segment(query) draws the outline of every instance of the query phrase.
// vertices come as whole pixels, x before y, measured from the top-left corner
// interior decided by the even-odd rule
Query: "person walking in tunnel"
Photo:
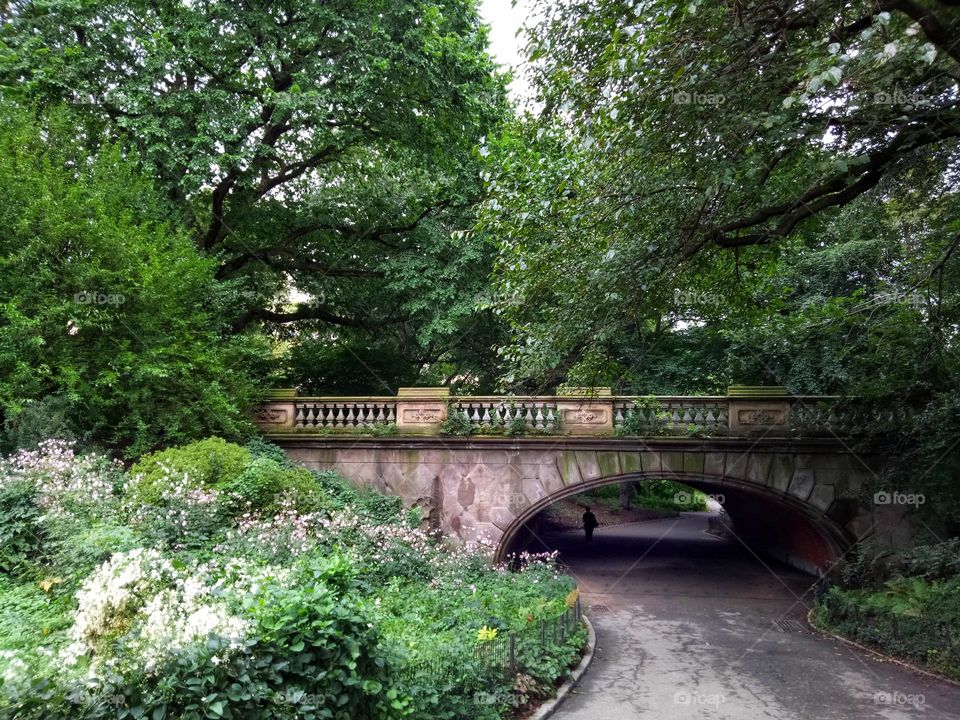
[[[586,506],[582,517],[583,527],[585,534],[586,543],[591,545],[594,529],[600,525],[595,516],[591,511],[589,506]]]

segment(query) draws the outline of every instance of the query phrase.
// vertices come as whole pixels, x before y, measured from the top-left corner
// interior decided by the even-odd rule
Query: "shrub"
[[[207,547],[225,535],[230,511],[220,500],[220,495],[217,490],[194,487],[188,478],[181,476],[169,476],[155,505],[134,501],[129,520],[148,544],[165,549],[184,550],[193,550]]]
[[[317,509],[323,505],[323,495],[313,473],[304,468],[283,464],[270,457],[262,456],[256,459],[237,476],[218,485],[218,489],[229,498],[229,504],[236,510],[252,509],[273,512],[279,509],[281,501],[285,499],[298,508],[308,511]]]
[[[75,574],[87,574],[97,566],[109,559],[114,553],[130,551],[141,545],[142,541],[133,529],[127,526],[107,523],[99,523],[86,527],[82,527],[75,532],[65,536],[51,544],[51,554],[54,564],[63,571]]]
[[[26,400],[21,409],[5,418],[4,425],[6,445],[11,449],[36,447],[40,442],[49,439],[72,441],[77,437],[69,418],[70,408],[68,399],[58,395],[48,395],[39,400]]]
[[[210,487],[228,482],[240,475],[253,458],[249,450],[216,437],[210,438],[146,455],[131,468],[130,472],[134,479],[133,493],[139,502],[157,503],[171,474],[189,477],[195,487]]]
[[[932,580],[960,575],[960,538],[952,538],[943,542],[915,547],[903,557],[906,574],[913,576],[917,576]]]
[[[277,718],[301,718],[305,720],[385,720],[402,715],[409,701],[393,686],[388,649],[381,646],[379,634],[372,625],[361,600],[354,590],[349,564],[341,557],[310,561],[293,581],[269,581],[243,599],[248,638],[237,647],[237,642],[223,637],[216,629],[201,640],[179,649],[174,655],[145,674],[130,666],[112,687],[103,687],[121,707],[138,708],[136,716],[190,719],[213,718],[245,720],[273,720]]]
[[[20,574],[28,569],[32,560],[39,554],[42,544],[43,529],[40,520],[42,514],[37,502],[39,493],[37,488],[30,480],[18,479],[10,482],[0,484],[0,570],[10,574]]]
[[[818,622],[846,636],[960,679],[960,579],[928,581],[921,578],[900,578],[886,582],[879,590],[846,590],[834,586],[820,600],[814,616]]]
[[[292,464],[283,449],[277,445],[268,441],[261,437],[256,437],[246,443],[245,447],[250,453],[253,458],[259,458],[263,457],[271,459],[282,465],[290,466]]]
[[[511,419],[505,431],[505,434],[512,437],[522,436],[528,433],[528,429],[525,418],[517,416]]]
[[[440,426],[440,433],[445,435],[468,436],[474,432],[474,427],[472,423],[465,413],[452,406],[448,407],[448,414],[447,418]]]
[[[83,654],[96,651],[103,646],[104,642],[124,633],[128,630],[136,614],[159,589],[171,583],[176,574],[173,564],[154,549],[138,548],[125,553],[116,553],[87,578],[77,595],[78,607],[70,634],[75,643],[74,653]]]

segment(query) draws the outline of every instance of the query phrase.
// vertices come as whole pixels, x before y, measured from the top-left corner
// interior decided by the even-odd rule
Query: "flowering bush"
[[[121,634],[129,630],[134,617],[157,591],[173,582],[176,572],[171,562],[165,558],[156,550],[139,548],[128,552],[116,554],[92,574],[83,584],[77,595],[78,608],[69,634],[75,643],[70,647],[73,655],[95,652],[103,639]]]
[[[171,475],[190,478],[196,487],[210,488],[217,484],[228,483],[239,475],[250,463],[253,458],[248,450],[215,437],[146,455],[132,467],[130,473],[134,480],[131,495],[142,502],[154,504],[160,499],[166,483]]]
[[[40,443],[37,449],[32,451],[22,450],[0,464],[0,487],[23,480],[36,488],[38,506],[49,520],[78,516],[99,517],[114,510],[123,484],[122,466],[101,455],[77,455],[71,442],[60,440],[48,440]]]
[[[227,511],[220,501],[220,492],[200,486],[187,475],[163,467],[157,477],[161,488],[154,503],[146,503],[137,495],[128,500],[129,523],[152,545],[177,550],[200,547],[223,534]]]
[[[76,456],[72,443],[60,439],[41,442],[36,450],[19,452],[9,458],[0,461],[0,569],[9,573],[19,573],[25,570],[31,561],[39,561],[47,550],[45,546],[48,541],[56,542],[80,528],[88,527],[99,520],[116,518],[123,485],[122,467],[101,455]]]
[[[576,636],[546,650],[517,645],[524,671],[508,678],[497,663],[509,634],[519,636],[562,611],[573,582],[558,572],[554,556],[521,555],[506,565],[493,566],[488,541],[458,544],[413,526],[397,499],[359,490],[338,476],[295,468],[263,443],[253,452],[213,440],[159,453],[138,464],[132,481],[105,457],[76,455],[68,444],[56,442],[0,462],[0,535],[12,541],[2,549],[18,566],[18,580],[0,579],[0,610],[15,621],[0,621],[0,715],[33,720],[134,717],[179,718],[472,718],[492,720],[552,687],[576,656],[583,638]],[[481,694],[495,701],[477,704]]]

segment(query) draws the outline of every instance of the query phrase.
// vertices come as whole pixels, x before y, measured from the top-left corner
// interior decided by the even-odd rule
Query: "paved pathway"
[[[555,720],[614,720],[691,718],[805,720],[862,720],[866,718],[943,720],[960,718],[960,688],[875,660],[806,629],[805,617],[810,601],[811,578],[784,566],[757,559],[735,541],[719,540],[705,533],[706,514],[689,513],[674,519],[599,529],[592,547],[585,547],[581,534],[559,533],[542,537],[547,544],[557,549],[578,580],[599,638],[595,662],[554,716]]]

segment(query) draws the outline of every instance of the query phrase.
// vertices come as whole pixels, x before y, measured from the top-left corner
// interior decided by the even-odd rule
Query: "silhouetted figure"
[[[592,543],[592,539],[594,530],[599,524],[595,516],[591,511],[589,506],[587,506],[583,515],[582,518],[586,541],[588,544]]]

